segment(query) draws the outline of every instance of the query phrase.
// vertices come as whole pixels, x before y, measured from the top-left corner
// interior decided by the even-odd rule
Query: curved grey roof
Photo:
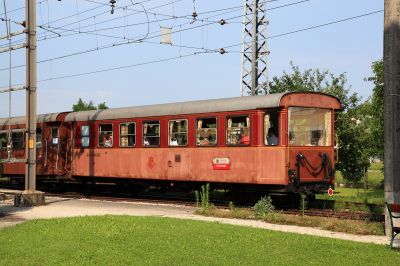
[[[203,100],[186,102],[182,102],[166,104],[151,105],[135,107],[116,108],[99,110],[75,112],[70,113],[65,117],[65,121],[80,121],[103,120],[124,118],[147,117],[167,115],[179,115],[199,113],[219,112],[224,111],[234,111],[255,109],[268,108],[275,108],[279,107],[281,98],[288,93],[278,93],[276,94],[272,94],[259,96],[227,98],[211,100]]]
[[[52,122],[56,121],[57,117],[62,113],[52,113],[48,114],[42,114],[37,116],[37,123]],[[11,120],[11,125],[25,124],[26,123],[25,116],[20,116],[18,117],[12,117]],[[8,126],[9,122],[9,119],[7,118],[0,118],[0,127],[4,126]]]

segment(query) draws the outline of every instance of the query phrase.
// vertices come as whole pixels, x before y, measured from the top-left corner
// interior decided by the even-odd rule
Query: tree
[[[372,95],[368,102],[368,109],[367,111],[371,118],[370,121],[370,128],[372,137],[371,150],[372,156],[376,156],[383,159],[384,151],[384,68],[383,59],[381,59],[372,63],[373,76],[366,79],[367,81],[371,81],[374,83],[374,87]]]
[[[100,109],[108,109],[108,107],[105,102],[99,104],[98,103],[97,108],[91,100],[89,103],[84,102],[80,97],[78,101],[78,102],[72,106],[72,110],[76,112],[79,111],[95,110]]]
[[[368,156],[364,154],[363,145],[366,141],[364,138],[365,134],[363,133],[365,129],[351,120],[358,117],[360,99],[356,93],[350,93],[350,88],[346,87],[347,79],[344,73],[337,76],[326,70],[322,71],[318,69],[307,69],[302,72],[298,66],[295,66],[291,61],[291,74],[284,71],[281,77],[274,76],[270,84],[271,93],[286,92],[309,92],[309,91],[326,93],[337,97],[341,102],[343,108],[341,112],[337,112],[335,116],[335,130],[339,143],[339,160],[336,165],[336,169],[340,170],[345,178],[352,182],[358,182],[363,177],[365,168],[369,163]]]

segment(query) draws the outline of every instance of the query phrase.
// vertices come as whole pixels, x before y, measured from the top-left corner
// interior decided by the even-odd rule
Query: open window
[[[12,147],[15,149],[23,149],[24,147],[24,132],[12,132]]]
[[[8,136],[7,138],[8,134],[6,133],[0,133],[0,149],[5,149],[7,148],[7,144],[8,140],[7,142]]]
[[[81,143],[82,147],[89,147],[90,143],[90,130],[89,125],[82,125],[81,128]]]
[[[41,128],[37,128],[36,131],[36,146],[37,148],[41,148],[42,146],[42,130]]]
[[[196,140],[196,144],[199,146],[213,146],[217,145],[217,119],[215,118],[202,118],[197,120]]]
[[[169,146],[186,146],[188,142],[188,139],[187,120],[172,120],[174,121],[169,121]]]
[[[267,145],[274,146],[279,144],[279,129],[278,120],[279,122],[278,113],[276,112],[269,112],[265,114],[264,119],[264,141],[265,145]]]
[[[109,148],[113,146],[113,125],[111,124],[102,124],[104,125],[99,125],[99,141],[98,146],[101,147]]]
[[[135,146],[136,138],[136,124],[134,123],[121,123],[120,126],[120,146],[123,147],[133,147]]]
[[[143,124],[143,146],[148,147],[156,147],[160,145],[160,121],[145,121]]]
[[[59,129],[56,127],[52,127],[51,130],[51,141],[52,145],[58,145],[59,143]]]
[[[227,137],[227,144],[230,145],[246,145],[250,144],[250,117],[248,116],[237,116],[233,117],[228,117],[227,120],[227,127],[226,131]]]

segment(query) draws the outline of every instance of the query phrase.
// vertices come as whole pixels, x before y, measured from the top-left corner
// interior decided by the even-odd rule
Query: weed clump
[[[268,215],[266,214],[272,213],[275,209],[274,204],[273,206],[272,200],[270,196],[266,197],[262,197],[254,206],[254,210],[256,218],[262,218],[266,216]]]

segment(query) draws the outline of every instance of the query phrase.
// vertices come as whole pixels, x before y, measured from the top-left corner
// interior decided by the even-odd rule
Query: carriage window
[[[36,146],[37,148],[41,148],[42,146],[42,130],[41,128],[37,128],[36,131]]]
[[[187,126],[187,120],[176,120],[172,121],[169,121],[169,145],[172,146],[183,146],[187,145],[187,137],[188,133]]]
[[[143,125],[143,145],[148,147],[153,146],[159,146],[160,144],[160,122],[158,121],[145,121]]]
[[[12,132],[12,144],[13,148],[17,149],[21,149],[24,148],[24,132]]]
[[[317,108],[310,108],[290,107],[289,110],[289,145],[294,146],[330,146],[332,142],[331,141],[331,129],[332,125],[331,116],[331,111],[329,110]]]
[[[197,122],[196,140],[196,144],[199,146],[213,146],[217,144],[217,119],[215,118],[206,118],[202,119],[198,119]]]
[[[123,147],[134,147],[135,145],[135,135],[136,137],[135,123],[122,123],[124,124],[120,124],[120,146]]]
[[[51,128],[51,143],[54,145],[58,145],[59,141],[59,132],[58,128]]]
[[[276,112],[271,112],[264,115],[264,137],[265,145],[278,145],[279,143],[279,138],[278,140],[279,132],[278,117],[278,113]]]
[[[81,128],[81,143],[82,147],[89,147],[90,143],[90,130],[88,125],[82,125]]]
[[[238,116],[236,117],[228,117],[227,120],[227,144],[230,145],[246,145],[250,143],[250,117],[248,116]]]
[[[99,147],[112,147],[113,145],[113,125],[111,124],[105,124],[103,125],[99,125]]]
[[[7,147],[7,133],[0,133],[0,149],[6,149]]]

